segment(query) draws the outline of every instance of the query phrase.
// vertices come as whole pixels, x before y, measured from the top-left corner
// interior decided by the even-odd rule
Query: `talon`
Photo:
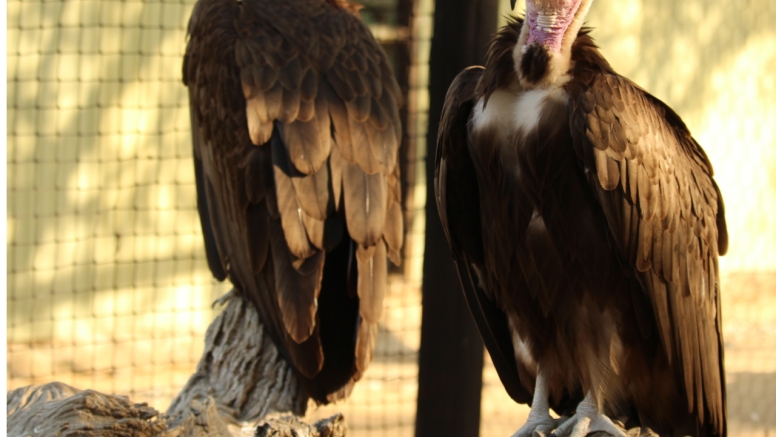
[[[604,432],[615,437],[626,437],[625,431],[606,416],[599,411],[595,402],[589,393],[577,408],[577,412],[567,421],[555,429],[552,437],[584,437],[593,432]]]

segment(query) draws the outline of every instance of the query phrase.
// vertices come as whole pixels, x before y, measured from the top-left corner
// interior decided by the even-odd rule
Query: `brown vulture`
[[[726,436],[726,407],[718,257],[728,249],[723,202],[708,158],[674,110],[626,78],[613,71],[582,24],[592,0],[528,0],[525,19],[513,19],[493,37],[485,67],[470,67],[459,74],[448,91],[439,128],[435,181],[438,208],[471,309],[503,384],[514,401],[533,405],[527,422],[514,436],[530,436],[535,431],[580,437],[597,430],[624,437],[614,418],[628,425],[648,427],[662,435]],[[564,416],[553,420],[549,408]]]
[[[387,257],[399,264],[403,235],[399,170],[397,159],[401,135],[398,107],[402,96],[386,55],[358,16],[356,7],[344,0],[198,0],[188,26],[189,39],[183,65],[183,78],[189,93],[198,205],[209,267],[218,280],[230,279],[239,294],[253,303],[278,349],[296,370],[307,394],[320,404],[346,397],[372,359],[387,280]]]

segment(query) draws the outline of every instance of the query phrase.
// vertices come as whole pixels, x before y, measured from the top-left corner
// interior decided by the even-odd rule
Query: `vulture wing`
[[[476,102],[475,88],[484,71],[483,67],[470,67],[458,75],[448,90],[439,127],[435,163],[435,190],[439,215],[448,239],[469,307],[502,382],[508,393],[516,402],[530,403],[533,395],[524,387],[531,385],[521,382],[528,376],[522,365],[518,368],[507,317],[485,288],[484,279],[479,276],[485,269],[485,258],[482,238],[478,181],[470,150],[471,146],[468,125],[472,109]]]
[[[669,360],[683,384],[690,411],[696,411],[702,423],[711,423],[720,434],[725,434],[725,399],[718,257],[727,250],[727,233],[721,194],[714,180],[710,162],[677,114],[663,103],[621,76],[603,71],[571,83],[571,129],[576,153],[587,171],[589,182],[606,216],[611,237],[626,265],[630,265],[650,299],[661,339]]]
[[[209,266],[220,281],[228,276],[240,293],[254,302],[279,351],[295,366],[309,395],[322,404],[345,395],[371,362],[387,279],[386,255],[399,264],[403,233],[397,154],[401,135],[398,107],[402,96],[386,56],[367,28],[355,15],[331,2],[312,0],[261,1],[199,0],[192,14],[183,71],[184,81],[189,89],[199,210]]]

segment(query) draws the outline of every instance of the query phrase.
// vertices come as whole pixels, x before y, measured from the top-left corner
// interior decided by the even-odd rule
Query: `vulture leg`
[[[549,393],[548,380],[544,377],[540,367],[537,373],[535,387],[531,409],[527,421],[512,437],[531,437],[535,431],[550,434],[559,424],[561,419],[555,419],[550,416],[549,411]]]
[[[597,404],[590,391],[581,403],[577,406],[576,413],[556,429],[553,435],[557,437],[583,437],[591,433],[600,431],[616,437],[626,437],[624,430],[615,424],[606,416],[599,411]]]

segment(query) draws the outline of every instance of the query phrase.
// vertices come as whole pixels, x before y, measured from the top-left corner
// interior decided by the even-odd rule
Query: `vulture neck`
[[[528,0],[525,18],[518,41],[513,50],[512,57],[520,86],[524,89],[550,89],[560,87],[569,80],[569,72],[572,68],[571,56],[572,46],[575,41],[593,0],[581,0],[575,5],[576,10],[567,14],[572,16],[559,41],[553,39],[547,34],[557,30],[552,27],[554,23],[547,27],[548,16],[554,21],[556,17],[562,17],[565,13],[559,10],[548,14],[546,7],[537,0]]]

